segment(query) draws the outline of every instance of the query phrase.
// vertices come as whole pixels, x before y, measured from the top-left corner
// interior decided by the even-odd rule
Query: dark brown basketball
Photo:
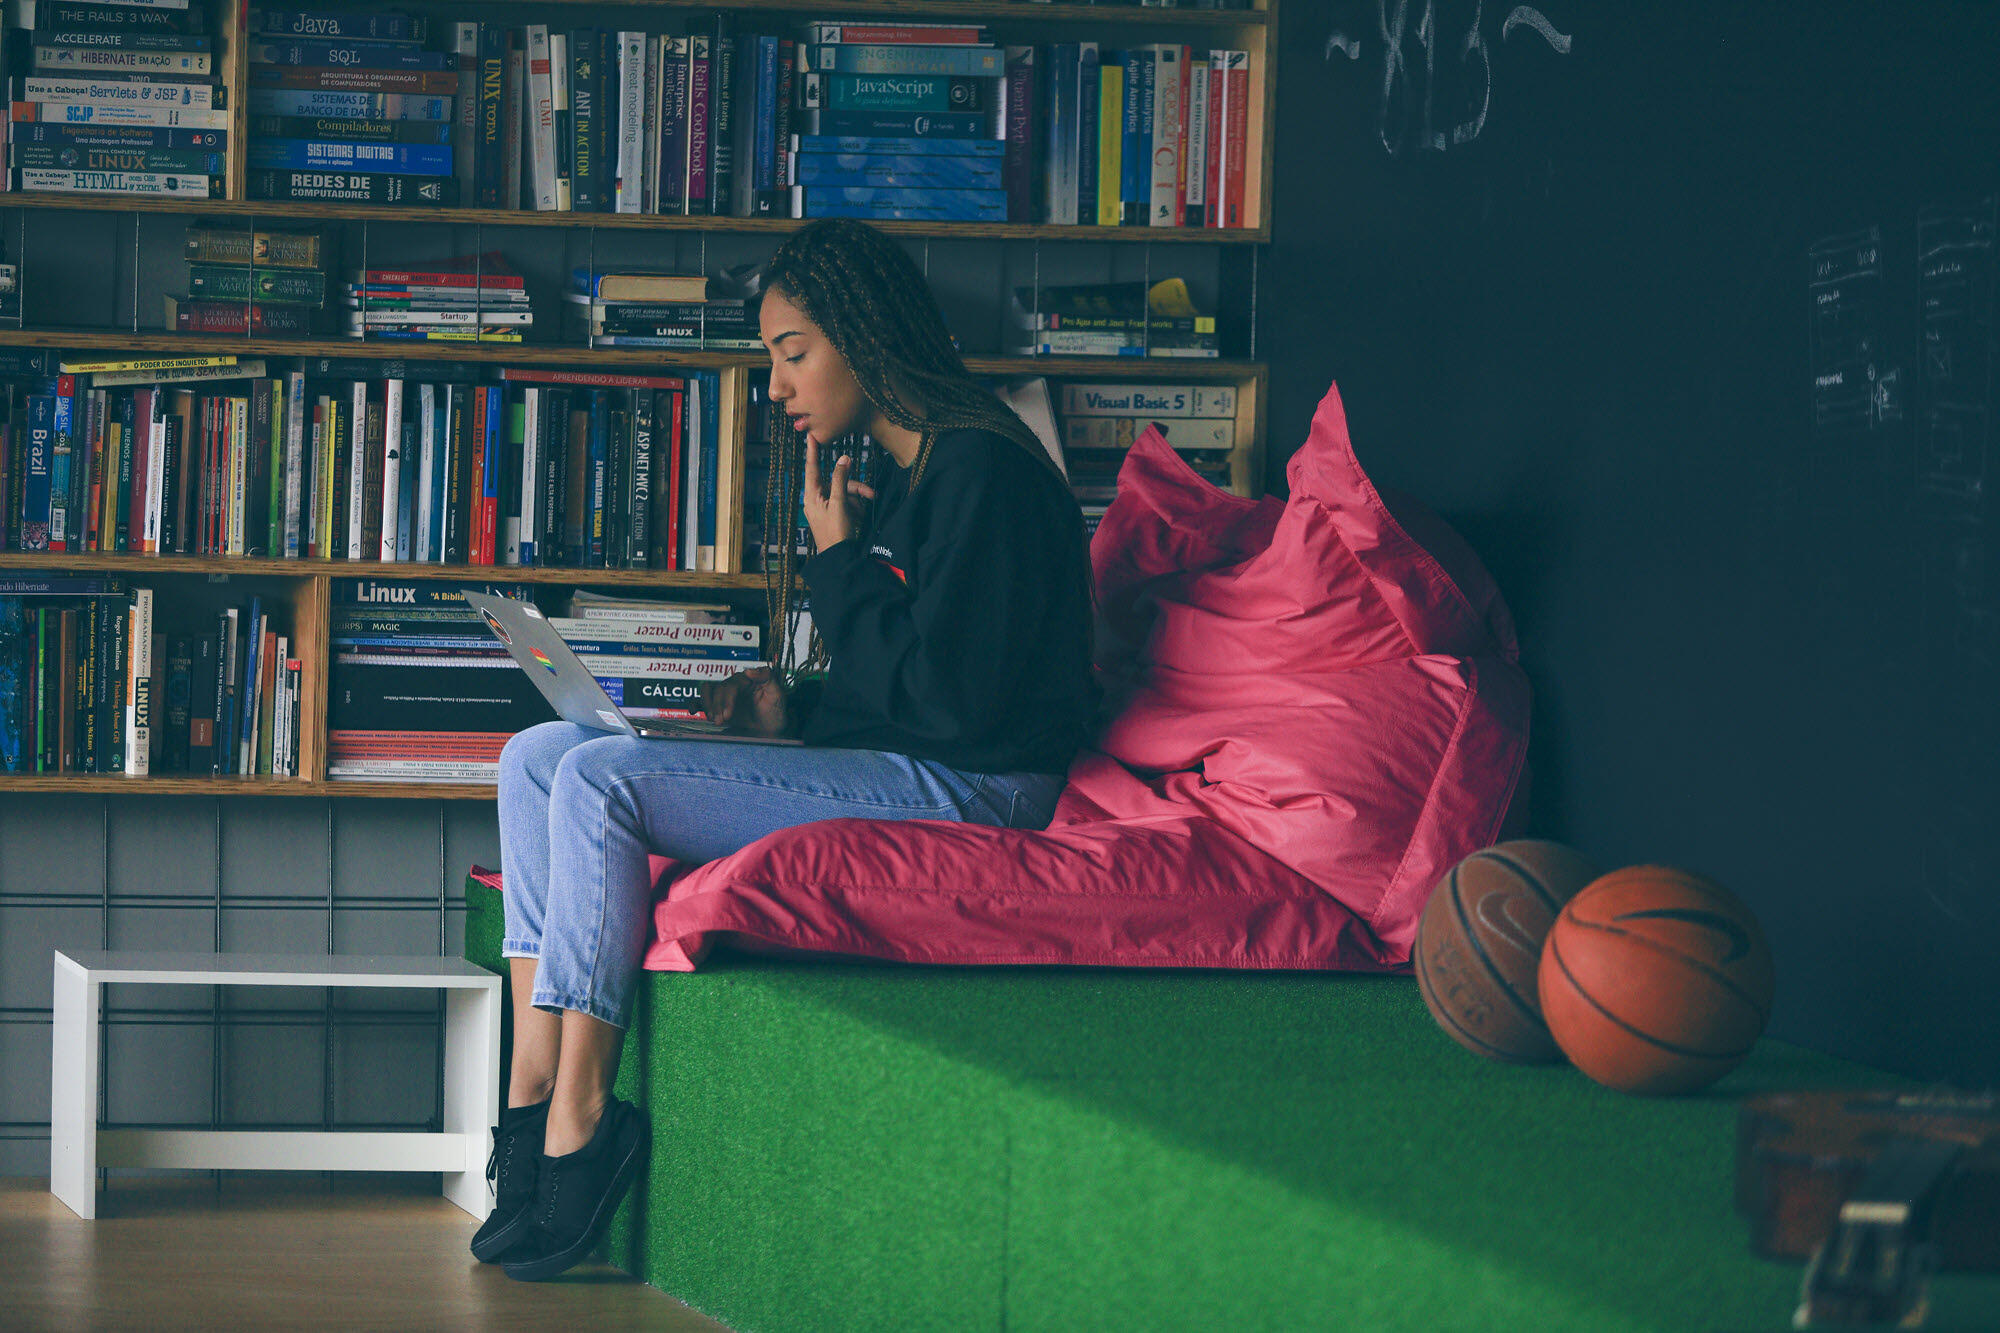
[[[1539,974],[1540,1003],[1550,1030],[1565,1055],[1591,1079],[1614,1089],[1657,1096],[1701,1089],[1728,1072],[1747,1055],[1765,1027],[1774,994],[1773,964],[1765,936],[1751,911],[1730,891],[1692,872],[1661,866],[1637,866],[1613,872],[1590,884],[1563,909],[1544,948]]]
[[[1515,840],[1473,854],[1455,866],[1433,892],[1419,924],[1413,961],[1424,1002],[1445,1032],[1472,1052],[1498,1060],[1520,1063],[1550,1062],[1562,1058],[1541,1017],[1536,978],[1543,942],[1564,903],[1599,875],[1596,867],[1573,848],[1551,841]]]

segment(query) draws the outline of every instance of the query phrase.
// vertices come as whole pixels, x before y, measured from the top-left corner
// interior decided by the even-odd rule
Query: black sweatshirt
[[[830,670],[816,699],[803,692],[797,702],[809,710],[802,735],[809,744],[893,751],[975,772],[1062,774],[1086,737],[1099,699],[1090,664],[1091,609],[1080,509],[1054,472],[1015,441],[995,432],[968,428],[940,435],[914,493],[906,469],[894,467],[862,532],[815,555],[804,568],[814,620],[829,651]]]

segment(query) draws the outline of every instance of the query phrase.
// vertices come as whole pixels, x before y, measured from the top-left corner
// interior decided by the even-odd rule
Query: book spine
[[[538,564],[540,557],[540,508],[542,500],[541,476],[542,472],[541,435],[544,391],[537,385],[523,389],[519,405],[520,417],[519,508],[518,512],[519,534],[517,540],[518,563],[528,567]]]
[[[1224,225],[1225,159],[1224,107],[1226,99],[1226,51],[1211,48],[1206,54],[1208,77],[1206,87],[1208,101],[1205,126],[1206,146],[1204,160],[1204,225],[1216,229]]]
[[[248,60],[254,64],[304,66],[329,66],[347,69],[378,68],[438,71],[456,70],[456,58],[452,53],[424,51],[402,43],[376,41],[293,38],[269,35],[251,39]]]
[[[204,111],[223,109],[226,99],[222,86],[197,79],[167,79],[144,75],[77,77],[44,74],[12,77],[8,84],[13,101],[23,103],[80,103],[101,106],[126,105],[157,105]]]
[[[1026,223],[1035,221],[1034,190],[1037,179],[1036,147],[1039,143],[1037,119],[1036,47],[1019,45],[1005,48],[1006,70],[1002,94],[1004,101],[1004,152],[1002,175],[1007,198],[1007,220]]]
[[[412,558],[422,563],[438,560],[438,547],[433,536],[436,517],[434,486],[438,472],[438,445],[436,425],[436,385],[426,382],[418,385],[418,456],[415,513],[416,530]]]
[[[1224,148],[1225,172],[1222,192],[1223,226],[1233,228],[1245,227],[1245,210],[1247,123],[1249,100],[1248,52],[1233,50],[1227,52],[1225,58],[1224,119]]]
[[[305,378],[302,371],[288,372],[285,380],[283,426],[282,513],[281,546],[274,547],[274,554],[282,553],[284,558],[296,559],[302,555],[301,524],[306,466],[305,397]]]
[[[573,211],[581,212],[598,211],[598,194],[596,141],[597,137],[595,92],[597,39],[595,29],[577,29],[569,33],[569,73],[571,193]]]
[[[663,53],[661,98],[659,211],[663,213],[683,213],[689,211],[687,192],[690,145],[691,39],[685,35],[674,35],[663,40]]]
[[[686,108],[687,140],[688,145],[684,211],[691,214],[708,214],[712,212],[709,202],[712,179],[714,75],[713,47],[710,33],[690,33]]]
[[[708,213],[714,217],[730,212],[736,162],[735,109],[737,57],[736,41],[727,13],[717,13],[711,48],[711,64],[709,78],[709,112],[706,138],[708,153],[708,176],[705,195]]]
[[[618,84],[615,156],[615,176],[612,183],[613,212],[636,213],[641,211],[644,155],[642,132],[646,102],[645,95],[646,34],[639,31],[619,31],[616,35]]]
[[[162,151],[166,150],[220,153],[224,147],[226,134],[218,130],[155,127],[143,125],[69,124],[33,121],[18,121],[11,126],[11,144],[16,150],[29,147],[61,153],[65,149],[95,148],[128,152]]]
[[[847,42],[826,44],[808,42],[801,46],[801,68],[812,72],[863,75],[906,75],[980,77],[999,77],[1003,71],[1003,54],[998,48],[986,45],[876,44]]]
[[[716,532],[717,527],[719,464],[719,441],[717,431],[719,378],[712,372],[697,372],[695,378],[700,386],[698,418],[690,423],[691,437],[698,437],[701,462],[701,486],[698,497],[697,521],[698,528],[695,569],[712,572],[717,566]]]
[[[110,619],[110,651],[106,716],[106,749],[100,770],[107,773],[129,773],[129,733],[128,712],[132,686],[132,668],[131,664],[133,605],[121,603],[113,609]],[[150,678],[150,633],[148,633],[148,656],[147,671]],[[150,725],[150,683],[149,678],[147,716]],[[150,746],[150,727],[146,743]]]
[[[447,389],[445,449],[446,455],[444,534],[444,562],[460,564],[467,562],[470,514],[468,492],[470,461],[467,456],[470,438],[469,406],[465,387],[454,385]]]
[[[314,67],[251,65],[249,84],[252,91],[292,91],[389,94],[423,97],[450,98],[457,95],[458,70]]]
[[[812,153],[795,155],[794,185],[920,189],[984,189],[1005,191],[1003,162],[990,158],[969,156]]]
[[[793,131],[796,73],[795,68],[797,43],[782,39],[777,47],[776,94],[773,116],[773,175],[774,185],[768,212],[780,216],[787,211],[788,200],[785,186],[789,173],[790,136]]]
[[[656,472],[656,426],[654,418],[654,393],[649,390],[639,390],[632,393],[632,434],[630,484],[628,493],[625,562],[629,568],[649,567],[652,542],[651,523]]]
[[[826,74],[808,71],[797,76],[796,105],[805,110],[884,110],[950,112],[986,111],[991,94],[984,86],[988,79],[974,78],[858,74]]]
[[[590,568],[606,567],[606,517],[609,495],[609,394],[598,390],[590,395],[586,426],[587,483],[583,563]]]
[[[453,170],[453,155],[449,146],[356,142],[336,142],[271,138],[252,140],[246,158],[251,169],[279,171],[350,171],[450,176]]]
[[[286,36],[333,40],[345,39],[402,42],[423,41],[429,34],[429,19],[389,13],[341,12],[323,10],[295,11],[262,9],[252,11],[251,31],[269,36]]]
[[[21,529],[20,549],[32,552],[49,551],[52,504],[51,470],[54,447],[54,403],[51,395],[30,395],[26,401],[28,419],[25,458],[26,489]]]
[[[213,45],[211,38],[203,33],[182,33],[159,29],[141,31],[131,30],[101,29],[78,22],[59,28],[36,28],[30,38],[39,53],[43,48],[58,49],[184,53],[210,52]]]
[[[1186,151],[1184,175],[1184,226],[1199,227],[1208,225],[1206,178],[1208,163],[1210,67],[1204,53],[1189,55],[1186,66],[1187,89],[1186,104]]]
[[[39,72],[63,73],[85,71],[203,77],[211,74],[212,56],[208,51],[173,51],[87,47],[43,44],[37,41],[32,51],[34,67]]]
[[[481,22],[476,29],[477,70],[475,141],[474,199],[478,207],[494,208],[503,206],[505,176],[503,115],[506,61],[507,29],[495,23]]]
[[[818,218],[841,216],[886,219],[923,220],[1005,221],[1008,213],[1004,190],[948,189],[908,189],[822,186],[800,187],[792,188],[792,216]]]
[[[574,140],[571,95],[571,67],[568,33],[552,31],[549,36],[553,155],[554,161],[556,211],[573,211],[572,153]]]
[[[1126,52],[1126,105],[1121,159],[1123,170],[1120,196],[1123,225],[1144,225],[1150,213],[1151,145],[1153,98],[1156,70],[1151,47],[1134,47]]]
[[[250,409],[252,448],[251,494],[253,499],[247,526],[252,553],[276,558],[282,554],[283,409],[283,381],[260,377],[251,384]]]
[[[271,200],[348,202],[446,207],[457,204],[457,182],[451,178],[375,173],[327,172],[296,172],[252,170],[246,174],[246,189],[251,198]]]
[[[835,21],[819,21],[808,24],[805,31],[807,41],[823,44],[833,43],[911,45],[979,45],[988,43],[987,30],[983,24],[940,24],[906,25],[851,23]]]
[[[1076,43],[1059,43],[1051,46],[1045,130],[1046,152],[1044,219],[1051,224],[1069,225],[1077,223],[1078,139],[1078,97],[1081,62],[1080,46]]]
[[[249,536],[248,522],[251,496],[251,462],[254,452],[250,424],[250,403],[246,397],[234,397],[226,401],[229,437],[228,456],[229,463],[226,523],[227,554],[246,555]]]
[[[409,93],[296,89],[252,89],[247,95],[248,111],[254,116],[353,118],[371,120],[417,120],[435,122],[452,122],[454,96],[429,96]],[[228,129],[227,112],[185,112],[182,119],[144,123],[160,123],[206,129]],[[199,120],[190,117],[213,117],[217,119]]]
[[[555,114],[548,24],[531,24],[527,26],[528,44],[528,69],[530,177],[534,208],[538,211],[556,211]]]
[[[616,29],[595,29],[597,47],[593,64],[593,135],[592,154],[594,163],[596,212],[614,212],[619,96],[618,62],[619,54]]]
[[[533,489],[522,484],[526,461],[526,408],[523,402],[509,400],[495,388],[504,428],[500,444],[501,483],[498,491],[499,525],[499,550],[497,563],[512,566],[523,565],[523,546],[526,539],[524,496]]]
[[[500,386],[483,386],[475,391],[480,398],[478,446],[481,454],[480,484],[476,493],[479,504],[480,563],[490,565],[497,563],[499,540],[499,499],[502,488],[502,448],[505,438],[504,400]]]
[[[75,376],[66,374],[57,377],[52,398],[51,430],[49,539],[48,548],[52,553],[72,550],[73,505],[71,494],[75,453]]]
[[[1179,147],[1179,117],[1181,104],[1181,70],[1178,46],[1164,43],[1152,46],[1155,73],[1153,91],[1152,169],[1149,178],[1149,226],[1175,226],[1176,197],[1180,170]]]
[[[379,560],[396,561],[402,496],[403,381],[399,379],[386,380],[382,412],[383,428],[379,518],[377,528],[379,535]]]
[[[113,173],[122,176],[159,176],[220,175],[224,169],[224,156],[218,152],[185,149],[105,147],[52,144],[14,144],[9,153],[10,165],[17,168],[53,172],[66,176],[81,172]]]
[[[415,538],[416,486],[418,451],[418,426],[406,403],[399,445],[400,463],[400,478],[396,541],[394,559],[407,562],[413,558]]]
[[[1097,100],[1097,187],[1095,201],[1085,200],[1086,209],[1094,203],[1094,221],[1101,226],[1117,226],[1122,224],[1121,194],[1123,178],[1124,114],[1124,86],[1125,70],[1122,53],[1113,51],[1103,52],[1099,67],[1099,92]]]
[[[18,171],[19,189],[61,192],[102,192],[206,198],[221,198],[220,177],[153,172],[82,170],[41,170],[24,168]]]

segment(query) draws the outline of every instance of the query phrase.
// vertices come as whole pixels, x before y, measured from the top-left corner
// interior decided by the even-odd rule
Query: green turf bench
[[[927,968],[718,959],[695,974],[648,974],[618,1080],[619,1095],[649,1107],[656,1134],[647,1178],[621,1211],[607,1245],[611,1261],[737,1329],[1140,1329],[1694,1330],[1788,1328],[1801,1271],[1753,1258],[1731,1203],[1735,1101],[1746,1092],[1880,1077],[1775,1041],[1707,1096],[1645,1101],[1602,1090],[1567,1068],[1509,1068],[1470,1057],[1435,1029],[1411,980],[1333,974]],[[1933,1328],[1985,1328],[2000,1305],[2000,1279],[1946,1278],[1937,1285]],[[497,969],[502,925],[498,893],[468,885],[467,957]]]

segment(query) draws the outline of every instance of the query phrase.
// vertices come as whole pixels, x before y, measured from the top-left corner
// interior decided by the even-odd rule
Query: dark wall
[[[1993,250],[1940,251],[1972,274],[1969,294],[1919,270],[1919,245],[1946,236],[1955,217],[1981,218],[1989,245],[2000,148],[2000,11],[1987,4],[1631,6],[1552,0],[1540,7],[1568,53],[1524,25],[1501,37],[1513,5],[1483,6],[1479,47],[1464,55],[1475,4],[1437,0],[1429,120],[1447,146],[1425,148],[1422,0],[1408,0],[1401,64],[1382,96],[1396,0],[1291,1],[1283,13],[1274,243],[1265,258],[1260,353],[1273,364],[1272,486],[1330,380],[1340,384],[1359,456],[1380,484],[1411,491],[1445,515],[1480,550],[1512,602],[1535,688],[1535,832],[1572,841],[1609,865],[1667,861],[1711,874],[1747,899],[1772,935],[1780,972],[1772,1034],[1888,1067],[1980,1085],[2000,1079],[2000,782],[2000,681],[1992,616],[2000,605],[1989,480]],[[1888,391],[1849,410],[1813,386],[1838,349],[1814,342],[1814,244],[1872,228],[1880,265],[1837,286],[1849,348],[1848,385],[1872,362]],[[1453,135],[1480,109],[1482,50],[1492,70],[1483,126]]]

